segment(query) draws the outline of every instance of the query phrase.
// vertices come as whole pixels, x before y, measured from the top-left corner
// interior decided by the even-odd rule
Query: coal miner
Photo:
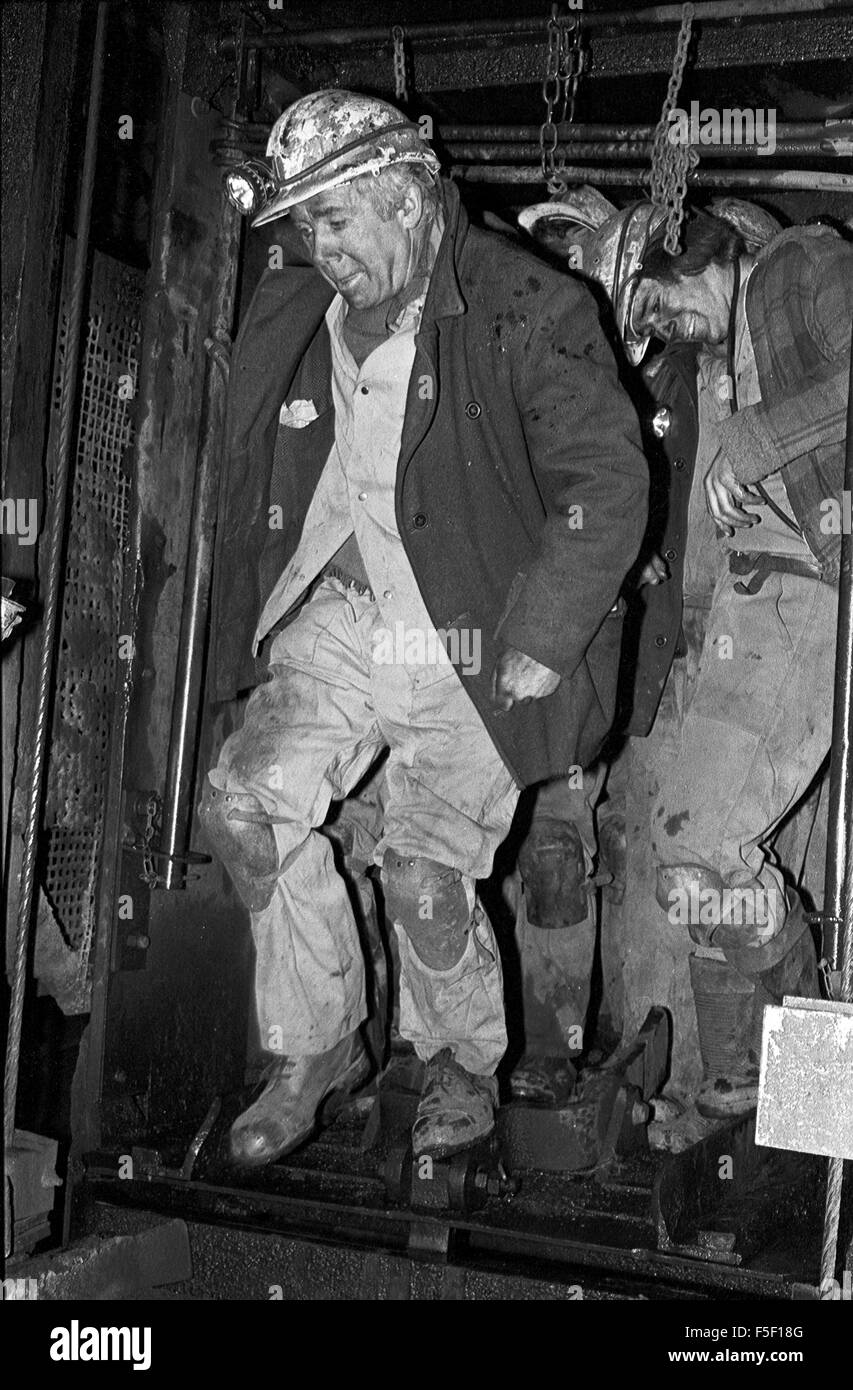
[[[845,433],[853,309],[853,249],[828,227],[794,227],[781,232],[756,252],[730,220],[699,214],[687,224],[683,251],[670,257],[659,242],[646,255],[630,314],[634,333],[700,344],[706,351],[698,386],[699,436],[696,469],[725,562],[712,594],[698,676],[682,725],[678,753],[662,783],[652,818],[660,906],[686,927],[694,944],[690,965],[705,1078],[696,1100],[699,1113],[714,1119],[741,1113],[756,1102],[762,1006],[788,995],[818,994],[816,954],[797,884],[802,864],[781,864],[772,848],[774,835],[803,803],[830,749],[841,530]]]
[[[703,1073],[694,1095],[697,1114],[713,1122],[746,1112],[756,1104],[763,1006],[787,995],[818,994],[816,955],[799,887],[815,803],[810,796],[830,747],[841,526],[844,514],[843,463],[853,297],[853,250],[828,227],[794,227],[784,232],[758,208],[725,199],[710,213],[689,218],[680,254],[668,255],[650,217],[630,274],[613,276],[612,247],[623,246],[643,206],[591,222],[592,235],[572,236],[586,253],[582,267],[608,289],[628,354],[638,363],[652,335],[669,344],[654,370],[653,393],[670,404],[684,391],[684,350],[698,350],[692,369],[694,409],[679,407],[678,444],[670,451],[680,498],[669,505],[683,516],[684,541],[667,553],[683,576],[684,593],[672,589],[672,612],[681,615],[684,662],[662,659],[657,679],[640,643],[639,697],[661,701],[645,762],[653,777],[650,833],[658,904],[693,943],[689,963]],[[659,970],[648,997],[661,1002],[669,985]],[[668,632],[664,613],[656,612],[647,634]],[[667,407],[658,413],[661,433],[672,425]],[[658,636],[663,656],[672,646],[671,635]],[[642,977],[626,972],[626,993]],[[693,473],[688,497],[681,479]]]
[[[231,1128],[232,1155],[243,1164],[266,1164],[307,1138],[324,1097],[359,1086],[369,1071],[361,1031],[367,1012],[364,963],[353,909],[321,827],[332,801],[344,798],[387,749],[385,827],[374,856],[400,955],[400,1029],[427,1067],[412,1138],[415,1154],[452,1154],[492,1131],[497,1091],[494,1073],[507,1044],[497,942],[476,891],[510,825],[520,788],[589,760],[612,719],[621,631],[619,588],[644,534],[647,480],[637,424],[587,290],[504,240],[472,226],[419,129],[382,100],[329,90],[299,99],[279,118],[270,135],[271,187],[257,224],[289,215],[310,262],[266,271],[241,327],[232,365],[213,620],[216,696],[225,700],[258,681],[256,654],[268,655],[268,671],[247,702],[243,726],[227,738],[202,796],[202,822],[250,913],[256,951],[256,1001],[262,1045],[271,1055],[265,1090]]]

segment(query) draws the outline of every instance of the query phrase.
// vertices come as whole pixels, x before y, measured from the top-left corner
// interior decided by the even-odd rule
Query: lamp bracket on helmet
[[[232,167],[223,174],[223,180],[229,200],[244,216],[256,216],[270,203],[276,192],[277,184],[274,172],[270,164],[258,158],[252,158]]]

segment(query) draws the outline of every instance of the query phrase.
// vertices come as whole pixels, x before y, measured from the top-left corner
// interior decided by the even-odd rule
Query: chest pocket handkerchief
[[[305,400],[300,399],[292,401],[290,405],[283,404],[279,414],[279,425],[295,429],[303,429],[318,418],[318,412],[312,400]]]

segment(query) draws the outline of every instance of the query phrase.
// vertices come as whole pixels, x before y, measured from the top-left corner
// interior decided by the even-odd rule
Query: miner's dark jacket
[[[585,287],[498,236],[471,226],[453,184],[444,182],[445,226],[417,337],[397,473],[396,512],[400,536],[435,627],[480,629],[483,661],[477,675],[456,667],[495,744],[520,783],[527,785],[591,760],[613,720],[623,607],[617,596],[646,528],[648,476],[635,410],[618,383],[614,359],[599,326],[595,302]],[[240,329],[231,369],[215,561],[212,624],[214,699],[224,700],[261,679],[263,669],[252,657],[252,632],[269,591],[297,547],[305,516],[334,439],[330,351],[324,316],[333,292],[319,274],[305,265],[264,272]],[[562,674],[561,684],[552,696],[496,713],[490,699],[493,662],[507,643]],[[319,418],[275,444],[280,406],[295,399],[313,400]],[[270,506],[281,506],[282,529],[270,528]]]
[[[630,735],[645,736],[651,729],[674,658],[687,654],[682,628],[684,559],[687,540],[688,507],[698,444],[696,348],[686,344],[675,344],[668,347],[644,367],[642,395],[637,402],[650,469],[649,525],[633,575],[637,574],[651,554],[656,552],[665,560],[669,578],[657,586],[646,585],[631,592],[630,580],[626,587],[629,597],[619,694],[618,729]],[[667,406],[672,420],[662,439],[656,438],[650,424],[657,407]]]

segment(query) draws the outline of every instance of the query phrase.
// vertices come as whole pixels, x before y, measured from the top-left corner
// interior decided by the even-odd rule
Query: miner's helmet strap
[[[271,155],[278,185],[278,191],[283,192],[289,187],[315,174],[320,170],[338,161],[348,154],[361,149],[372,143],[381,143],[389,134],[406,131],[420,136],[419,127],[408,120],[391,124],[368,134],[363,134],[287,178],[281,172],[281,156],[276,153]]]

